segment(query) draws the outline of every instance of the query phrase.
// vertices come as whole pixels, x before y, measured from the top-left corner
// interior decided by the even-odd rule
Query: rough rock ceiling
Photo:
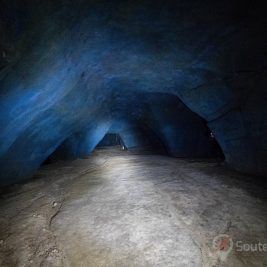
[[[131,125],[130,129],[146,126],[160,139],[172,154],[195,153],[189,139],[198,141],[200,149],[196,152],[206,154],[207,140],[205,123],[214,134],[224,153],[227,163],[234,168],[243,172],[261,175],[267,174],[265,160],[267,155],[266,122],[267,113],[266,72],[266,38],[264,9],[260,2],[249,5],[239,1],[149,1],[62,1],[3,0],[0,16],[2,36],[0,42],[2,52],[0,76],[0,175],[2,184],[12,183],[30,177],[43,161],[63,143],[73,145],[73,137],[84,149],[80,151],[75,144],[75,155],[80,156],[91,151],[112,126],[123,132],[122,125]],[[184,147],[179,146],[179,140],[184,140]]]

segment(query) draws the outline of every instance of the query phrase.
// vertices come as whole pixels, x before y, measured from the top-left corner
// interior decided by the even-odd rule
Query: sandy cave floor
[[[37,173],[34,179],[26,183],[12,186],[0,194],[0,266],[54,266],[94,267],[103,266],[117,267],[182,266],[193,267],[210,266],[243,266],[254,267],[267,266],[267,252],[239,252],[235,246],[237,241],[252,244],[259,242],[267,244],[267,222],[266,187],[251,177],[242,175],[232,171],[211,160],[186,160],[157,155],[138,154],[112,148],[108,149],[96,150],[90,158],[66,162],[59,162],[43,166]],[[213,249],[212,240],[220,234],[228,234],[232,239],[234,245],[227,258],[222,258],[221,252]]]

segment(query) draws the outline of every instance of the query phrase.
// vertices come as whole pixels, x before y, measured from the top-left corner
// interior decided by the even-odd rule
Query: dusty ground
[[[243,266],[254,267],[267,266],[267,252],[260,251],[252,252],[239,252],[235,246],[237,241],[250,244],[267,243],[267,212],[265,187],[259,182],[253,182],[253,178],[228,171],[217,163],[210,161],[185,160],[155,155],[138,155],[134,153],[111,149],[95,151],[92,157],[71,162],[60,162],[43,166],[38,172],[34,180],[24,184],[13,186],[1,193],[0,206],[0,266],[81,266],[139,267],[160,266],[164,267],[173,266],[199,267],[204,266]],[[233,241],[232,251],[227,247],[217,251],[212,244],[213,238],[220,234],[227,234]],[[229,251],[228,257],[223,257],[227,251]]]

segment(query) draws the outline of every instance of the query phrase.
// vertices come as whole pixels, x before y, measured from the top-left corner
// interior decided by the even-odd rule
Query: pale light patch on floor
[[[197,161],[177,159],[163,156],[138,154],[110,149],[108,150],[97,150],[90,158],[71,162],[60,162],[42,167],[38,172],[35,179],[25,184],[11,187],[9,192],[1,195],[0,210],[0,266],[104,266],[110,267],[125,266],[179,266],[197,267],[204,266],[252,266],[267,266],[267,252],[238,252],[233,248],[225,262],[221,261],[212,247],[212,239],[219,234],[228,234],[235,242],[239,240],[252,243],[259,241],[267,243],[267,212],[264,188],[252,183],[250,178],[227,170],[212,161]]]

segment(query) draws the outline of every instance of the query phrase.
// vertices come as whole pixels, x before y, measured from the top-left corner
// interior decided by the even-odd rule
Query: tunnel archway
[[[1,179],[13,181],[14,177],[30,177],[42,162],[65,140],[70,143],[95,127],[96,121],[104,121],[107,125],[122,114],[130,114],[138,120],[141,114],[151,108],[144,100],[148,101],[158,94],[169,94],[177,97],[192,111],[204,118],[223,151],[228,165],[241,172],[265,175],[267,171],[264,163],[266,156],[266,95],[264,91],[266,79],[263,57],[266,53],[266,48],[261,40],[267,36],[260,26],[265,24],[265,16],[255,16],[262,13],[259,5],[249,9],[245,3],[243,9],[247,8],[246,19],[240,14],[240,5],[233,1],[226,6],[223,1],[211,1],[206,5],[191,1],[184,3],[173,1],[160,1],[155,5],[150,0],[133,4],[129,1],[110,3],[103,1],[91,2],[80,0],[78,5],[68,2],[60,12],[56,13],[57,7],[53,1],[45,7],[35,5],[31,9],[31,1],[20,7],[23,12],[19,14],[10,12],[13,7],[6,0],[4,6],[6,10],[1,17],[5,26],[7,20],[16,22],[4,36],[3,47],[11,44],[11,48],[4,51],[4,58],[1,63],[1,86],[0,103],[1,125],[0,161]],[[98,137],[87,146],[87,150],[82,153],[89,153],[98,141]],[[214,12],[212,18],[208,16],[210,7]],[[21,22],[21,29],[17,31],[16,24]],[[125,16],[124,8],[131,11]]]
[[[124,150],[125,149],[127,149],[120,135],[121,134],[115,133],[106,133],[104,137],[102,139],[97,145],[96,148],[101,148],[105,147],[118,146]]]
[[[161,267],[178,266],[260,266],[267,261],[266,254],[255,251],[237,251],[237,239],[265,246],[267,235],[266,229],[267,123],[266,60],[267,56],[266,1],[212,0],[199,1],[186,0],[1,0],[0,17],[0,266],[157,266]]]

